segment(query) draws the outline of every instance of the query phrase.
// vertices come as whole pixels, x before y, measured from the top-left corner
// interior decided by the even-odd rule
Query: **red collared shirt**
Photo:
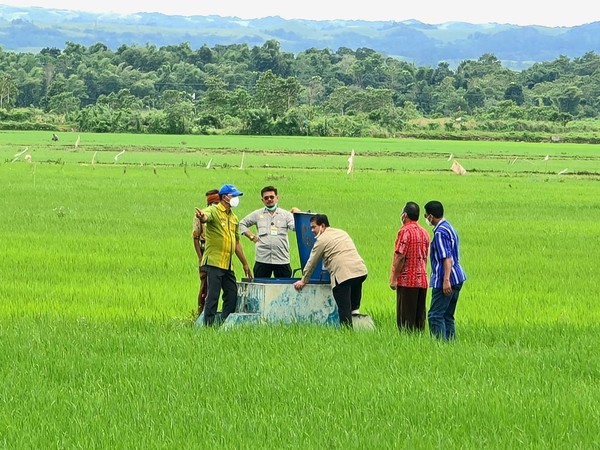
[[[395,252],[406,256],[398,278],[398,286],[404,287],[423,288],[428,288],[427,265],[427,260],[430,240],[427,231],[422,228],[416,221],[409,221],[399,230],[395,244]]]

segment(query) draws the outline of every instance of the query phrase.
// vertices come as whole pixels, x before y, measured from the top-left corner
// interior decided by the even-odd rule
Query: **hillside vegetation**
[[[402,136],[469,140],[473,139],[544,140],[580,142],[598,142],[598,117],[600,113],[600,57],[592,51],[573,59],[561,57],[553,61],[538,63],[520,72],[507,69],[493,54],[484,54],[476,60],[464,60],[455,71],[445,62],[434,68],[422,67],[383,55],[368,48],[331,50],[310,48],[296,55],[281,50],[279,42],[269,41],[262,45],[251,47],[245,44],[206,46],[194,49],[187,43],[163,47],[122,45],[115,52],[100,42],[88,47],[70,42],[62,49],[47,47],[36,53],[0,51],[0,128],[63,131],[177,134],[227,134],[391,137]]]

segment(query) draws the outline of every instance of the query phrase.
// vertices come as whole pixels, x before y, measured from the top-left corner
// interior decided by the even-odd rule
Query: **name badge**
[[[273,236],[277,235],[278,234],[278,230],[277,226],[272,225],[271,228],[271,233],[269,233]]]

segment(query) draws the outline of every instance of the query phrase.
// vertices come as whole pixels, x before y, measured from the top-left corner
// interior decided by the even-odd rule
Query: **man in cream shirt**
[[[358,313],[362,295],[362,285],[367,277],[367,268],[348,233],[342,230],[330,227],[328,217],[323,214],[316,214],[310,221],[312,232],[316,239],[308,260],[304,269],[302,279],[293,284],[296,290],[301,290],[309,280],[319,260],[323,258],[324,268],[328,270],[331,278],[332,292],[337,305],[341,326],[352,327],[352,312]]]

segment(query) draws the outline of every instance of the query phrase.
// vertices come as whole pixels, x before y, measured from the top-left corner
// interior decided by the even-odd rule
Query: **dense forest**
[[[469,138],[500,132],[519,139],[537,140],[558,134],[567,136],[575,131],[587,141],[597,141],[600,110],[600,56],[592,51],[575,58],[560,57],[553,61],[537,63],[520,72],[508,69],[492,54],[484,54],[476,60],[464,60],[453,71],[447,63],[439,63],[437,67],[422,67],[380,54],[368,48],[308,49],[297,54],[282,51],[279,42],[270,39],[262,45],[251,47],[245,44],[203,46],[194,50],[188,43],[159,47],[149,44],[142,46],[123,45],[114,52],[101,42],[88,47],[68,41],[64,49],[44,48],[38,53],[0,51],[0,129],[19,129],[74,130],[96,132],[346,136],[444,135]]]

